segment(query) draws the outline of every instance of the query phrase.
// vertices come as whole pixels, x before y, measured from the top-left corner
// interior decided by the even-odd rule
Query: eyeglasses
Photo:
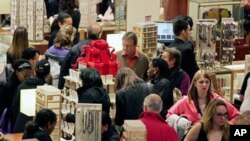
[[[215,115],[219,117],[223,117],[227,118],[228,117],[228,113],[227,112],[225,113],[215,113]]]

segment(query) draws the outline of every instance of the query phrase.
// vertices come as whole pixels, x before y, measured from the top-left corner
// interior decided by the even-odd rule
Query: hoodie
[[[44,85],[45,83],[45,81],[36,77],[30,77],[23,81],[18,87],[12,104],[12,109],[13,113],[12,118],[12,125],[14,126],[13,131],[15,133],[24,132],[26,120],[24,119],[27,119],[29,121],[27,116],[21,113],[20,112],[20,98],[21,90],[24,89],[33,89],[37,87],[39,85]],[[23,123],[17,122],[15,121],[21,120],[22,122]],[[22,117],[21,119],[19,118]],[[32,121],[32,118],[31,119]]]
[[[95,87],[86,88],[82,87],[78,89],[77,88],[78,98],[78,103],[89,103],[102,104],[102,111],[104,111],[108,113],[109,115],[110,107],[111,104],[109,96],[105,89],[101,87],[99,87],[93,86]],[[75,117],[74,115],[69,113],[69,114],[66,115],[66,121],[69,122],[74,122],[75,124]]]

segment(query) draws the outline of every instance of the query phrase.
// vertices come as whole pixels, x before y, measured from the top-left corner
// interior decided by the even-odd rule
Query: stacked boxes
[[[61,91],[58,89],[52,86],[48,85],[49,86],[39,86],[37,87],[36,102],[36,110],[39,111],[45,108],[50,109],[55,112],[57,116],[57,120],[58,120],[56,124],[55,128],[51,135],[52,140],[55,141],[60,141],[60,122],[61,116],[60,118],[61,112],[60,114],[61,102]]]
[[[146,128],[144,124],[143,124],[141,120],[125,120],[124,123],[123,127],[124,129],[123,135],[124,139],[124,141],[146,141]]]
[[[133,31],[137,34],[138,40],[138,49],[143,52],[148,56],[150,60],[154,57],[156,56],[157,50],[157,25],[155,23],[149,22],[145,22],[147,23],[139,23],[135,25],[134,24]]]
[[[96,22],[97,17],[96,10],[96,5],[102,1],[100,0],[79,0],[79,10],[81,14],[80,27],[86,27],[91,24]]]

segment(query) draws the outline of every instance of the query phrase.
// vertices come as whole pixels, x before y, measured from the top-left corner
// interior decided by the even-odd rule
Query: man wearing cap
[[[26,89],[33,89],[37,87],[39,85],[44,85],[44,84],[49,82],[51,76],[50,73],[50,65],[48,61],[44,59],[38,62],[35,68],[36,76],[34,77],[30,77],[23,81],[18,87],[13,101],[12,108],[13,113],[12,116],[14,121],[12,124],[14,125],[13,132],[16,133],[24,132],[25,128],[25,124],[29,121],[32,120],[32,117],[29,117],[21,113],[20,112],[20,96],[21,90]]]

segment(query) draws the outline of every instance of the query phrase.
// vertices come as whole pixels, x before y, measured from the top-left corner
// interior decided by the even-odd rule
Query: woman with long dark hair
[[[13,65],[13,63],[17,60],[21,59],[22,57],[22,53],[24,50],[24,49],[29,47],[28,37],[28,33],[26,28],[24,27],[17,27],[14,32],[14,33],[13,37],[12,42],[7,52],[7,64],[9,64]]]
[[[116,88],[116,107],[115,124],[119,126],[123,125],[125,119],[138,119],[140,114],[143,112],[143,103],[144,99],[151,91],[151,87],[145,82],[140,78],[139,78],[133,70],[127,67],[123,67],[118,70],[115,82]]]

